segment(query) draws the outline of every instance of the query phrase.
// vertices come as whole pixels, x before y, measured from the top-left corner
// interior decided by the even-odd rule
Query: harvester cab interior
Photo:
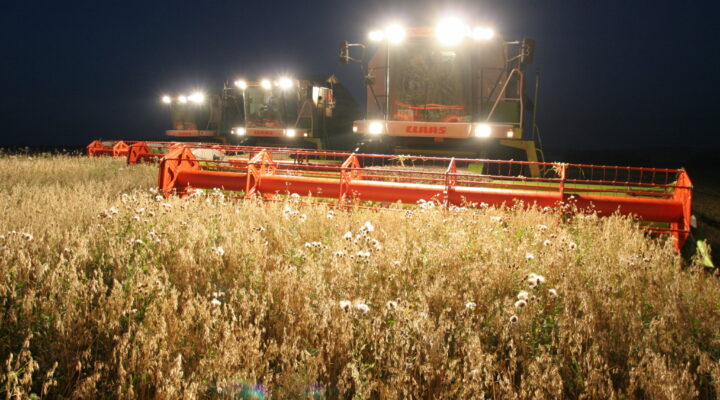
[[[253,82],[242,80],[234,81],[243,110],[243,117],[239,123],[231,127],[230,132],[233,137],[232,141],[246,145],[260,145],[290,147],[308,147],[320,149],[326,145],[331,134],[328,129],[328,121],[332,119],[335,106],[333,91],[334,76],[323,82],[317,82],[310,80],[296,80],[286,77],[281,77],[276,80],[265,79]]]
[[[528,39],[509,43],[488,27],[468,27],[458,20],[450,18],[441,21],[434,27],[421,27],[408,29],[396,24],[368,33],[369,44],[342,42],[340,48],[341,63],[358,62],[363,65],[367,90],[366,115],[364,119],[355,121],[352,128],[370,152],[406,154],[445,155],[487,158],[523,158],[529,161],[542,161],[542,153],[535,141],[534,116],[526,118],[533,108],[525,93],[525,69],[533,60],[534,40]],[[539,171],[535,169],[530,174],[538,177]],[[353,58],[353,53],[361,53]]]

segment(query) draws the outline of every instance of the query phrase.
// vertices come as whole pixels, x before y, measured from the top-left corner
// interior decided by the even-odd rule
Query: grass
[[[720,282],[692,260],[684,261],[675,254],[669,241],[647,238],[627,218],[566,217],[554,212],[489,209],[333,210],[324,205],[306,206],[291,198],[275,203],[229,200],[220,192],[192,198],[155,198],[156,165],[126,166],[122,160],[61,156],[4,156],[0,157],[0,396],[12,398],[358,398],[716,398],[720,387]],[[530,273],[542,275],[544,282],[531,287]],[[517,300],[527,291],[525,307]]]

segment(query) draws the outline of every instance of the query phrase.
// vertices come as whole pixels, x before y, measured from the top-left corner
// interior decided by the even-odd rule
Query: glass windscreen
[[[390,119],[405,121],[440,122],[469,122],[471,118],[471,79],[469,54],[457,49],[438,48],[428,43],[427,39],[409,40],[401,45],[392,47],[390,53],[390,90],[391,108]]]
[[[171,107],[171,117],[173,125],[173,129],[180,130],[200,130],[209,129],[210,107],[207,103],[200,105],[189,103],[174,103]]]
[[[244,94],[245,104],[245,114],[248,127],[279,128],[284,128],[294,125],[297,115],[297,94],[296,89],[288,90],[283,90],[276,87],[270,90],[263,89],[262,87],[252,86],[245,90]]]

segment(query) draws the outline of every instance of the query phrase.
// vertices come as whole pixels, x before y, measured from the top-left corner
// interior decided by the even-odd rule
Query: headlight
[[[444,18],[436,25],[435,32],[436,37],[441,44],[448,46],[454,46],[463,41],[467,34],[468,28],[462,21],[456,18]]]
[[[353,125],[352,128],[353,133],[357,133],[358,129],[358,126],[357,125]]]
[[[241,136],[246,134],[246,129],[243,127],[237,127],[233,129],[232,132],[233,133]]]
[[[172,100],[170,96],[166,95],[163,95],[161,101],[166,104],[170,104]]]
[[[374,135],[381,134],[383,133],[384,129],[383,123],[378,121],[374,121],[369,123],[368,128],[369,133]]]
[[[486,124],[480,124],[475,127],[475,136],[478,137],[489,137],[491,134],[491,129],[490,125]]]
[[[200,92],[196,92],[192,94],[187,98],[187,99],[197,104],[202,104],[205,100],[205,94],[204,94]]]
[[[381,41],[385,39],[385,37],[384,33],[380,30],[374,30],[370,32],[369,31],[368,38],[369,40],[375,42]]]
[[[286,136],[291,137],[295,137],[296,135],[296,130],[294,129],[286,129],[285,132]]]
[[[242,90],[248,89],[247,88],[247,82],[243,80],[237,80],[234,82],[235,86]]]
[[[506,134],[508,138],[512,138],[514,135],[514,131],[512,129],[508,129],[506,133]]]
[[[285,77],[278,79],[277,86],[280,87],[282,89],[288,89],[292,87],[293,85],[293,81],[289,78]]]
[[[270,90],[272,87],[272,83],[267,79],[263,79],[261,82],[261,86],[263,89]]]
[[[404,28],[398,24],[392,24],[386,28],[384,36],[390,43],[397,44],[402,42],[405,38],[406,33]]]
[[[179,95],[178,98],[178,102],[181,103],[187,103],[188,99],[185,95]]]
[[[495,34],[493,29],[485,27],[478,27],[474,28],[471,35],[473,39],[478,40],[488,40],[493,38]]]

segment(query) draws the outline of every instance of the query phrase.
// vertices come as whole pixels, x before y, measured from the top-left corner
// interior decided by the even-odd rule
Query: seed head
[[[558,293],[556,289],[552,288],[548,290],[548,295],[551,297],[557,297]]]
[[[386,304],[387,309],[392,310],[393,310],[397,309],[398,305],[398,303],[394,301],[388,301]]]
[[[528,292],[523,290],[518,293],[517,298],[519,300],[523,300],[527,301],[529,297],[529,293]]]
[[[352,307],[352,303],[350,301],[344,300],[342,301],[340,301],[339,304],[340,308],[344,310],[344,311],[348,311]]]
[[[367,305],[363,303],[359,303],[355,305],[355,309],[361,313],[364,314],[368,313],[370,311],[370,307]]]
[[[527,301],[522,299],[515,302],[514,305],[517,308],[523,308],[527,305]]]
[[[517,323],[519,319],[516,315],[512,315],[509,319],[509,322],[513,324]]]

